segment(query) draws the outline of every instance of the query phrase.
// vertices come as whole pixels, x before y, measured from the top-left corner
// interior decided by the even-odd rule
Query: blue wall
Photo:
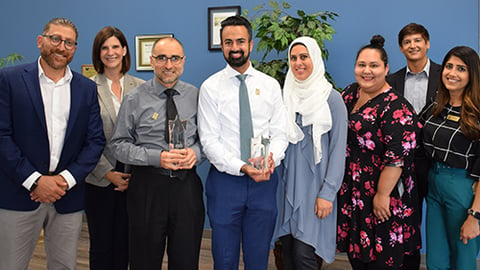
[[[60,16],[70,18],[77,26],[80,32],[78,48],[72,64],[73,69],[79,71],[82,64],[91,63],[91,48],[95,34],[105,25],[115,25],[125,33],[133,53],[135,35],[144,34],[172,33],[184,43],[187,60],[183,79],[197,86],[207,77],[225,65],[221,52],[208,50],[207,27],[207,7],[239,5],[245,10],[267,1],[202,0],[198,1],[188,0],[162,1],[146,0],[129,1],[125,0],[90,0],[76,1],[44,0],[40,1],[24,0],[2,0],[0,4],[1,15],[0,20],[0,57],[5,57],[13,51],[23,55],[27,61],[34,61],[38,56],[36,45],[36,36],[40,34],[45,23],[53,17]],[[463,44],[478,50],[479,34],[479,5],[477,0],[406,0],[400,1],[378,0],[323,0],[291,0],[292,6],[290,12],[295,15],[295,9],[302,9],[308,13],[323,10],[335,11],[340,15],[332,25],[337,32],[331,42],[326,42],[330,53],[330,60],[326,63],[327,69],[341,88],[354,80],[353,65],[356,52],[363,45],[369,42],[371,36],[378,33],[383,35],[387,41],[385,46],[390,57],[391,71],[396,70],[405,64],[404,59],[398,48],[397,41],[397,33],[402,26],[413,21],[423,24],[430,30],[431,38],[430,58],[440,63],[444,55],[452,46]],[[131,74],[147,79],[152,77],[152,72],[136,72],[133,67]],[[253,58],[259,58],[260,54],[253,53]]]
[[[81,1],[49,0],[1,0],[0,5],[0,57],[4,57],[13,52],[19,53],[29,62],[37,59],[39,52],[36,46],[36,36],[41,33],[45,22],[54,17],[67,17],[77,25],[79,32],[78,48],[71,67],[78,72],[82,64],[91,64],[91,47],[97,31],[107,25],[113,25],[121,29],[127,37],[132,55],[135,56],[135,35],[146,34],[172,33],[183,42],[187,57],[183,79],[199,87],[202,81],[225,65],[221,51],[208,51],[207,24],[207,7],[239,5],[245,10],[267,1],[196,0],[181,0],[169,1],[139,0],[135,1],[119,0],[85,0]],[[479,2],[475,0],[405,0],[401,1],[381,0],[290,0],[292,7],[289,11],[295,16],[295,9],[301,9],[309,13],[324,10],[334,11],[340,15],[332,25],[337,32],[331,42],[326,42],[330,55],[327,68],[339,87],[344,87],[354,80],[353,66],[356,53],[359,48],[369,42],[371,36],[378,33],[384,36],[386,40],[385,46],[390,58],[390,70],[394,71],[405,65],[405,59],[398,49],[397,40],[398,31],[407,23],[414,22],[422,24],[429,30],[431,37],[431,48],[428,55],[439,64],[448,50],[457,45],[467,45],[479,51]],[[152,76],[152,72],[136,72],[133,64],[130,74],[149,80]],[[200,174],[205,178],[207,167],[205,162],[200,168]],[[251,56],[258,59],[261,54],[255,53]]]

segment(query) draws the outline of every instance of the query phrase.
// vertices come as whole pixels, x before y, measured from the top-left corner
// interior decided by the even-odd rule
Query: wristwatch
[[[475,219],[480,220],[480,212],[478,212],[474,210],[471,208],[469,209],[468,210],[468,214],[474,217]]]
[[[32,192],[37,188],[39,179],[41,178],[39,177],[38,177],[31,186],[29,191]]]

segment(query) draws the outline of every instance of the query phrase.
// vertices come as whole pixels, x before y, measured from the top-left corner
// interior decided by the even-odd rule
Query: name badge
[[[460,118],[459,116],[449,114],[448,116],[447,114],[447,120],[449,120],[455,122],[459,122]]]

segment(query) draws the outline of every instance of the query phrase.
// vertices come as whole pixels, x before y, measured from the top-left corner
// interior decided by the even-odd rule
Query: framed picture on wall
[[[240,6],[228,6],[224,7],[209,7],[208,10],[208,50],[221,50],[221,45],[220,47],[221,42],[220,35],[221,22],[228,17],[240,14],[240,10],[241,10]]]
[[[144,35],[139,35],[135,36],[136,63],[136,71],[146,71],[153,70],[150,64],[150,58],[154,42],[159,39],[165,37],[171,37],[175,36],[171,33],[166,34]]]

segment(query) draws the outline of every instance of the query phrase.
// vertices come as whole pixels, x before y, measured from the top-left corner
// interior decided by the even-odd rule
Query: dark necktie
[[[165,92],[167,96],[167,100],[166,105],[167,105],[166,112],[166,121],[165,138],[167,143],[169,143],[169,137],[170,139],[169,132],[169,120],[175,120],[178,114],[177,111],[176,106],[173,99],[173,95],[177,92],[173,89],[166,89]]]
[[[166,129],[165,136],[167,143],[170,143],[169,138],[170,138],[169,129],[169,121],[171,120],[175,120],[178,116],[177,108],[173,99],[174,94],[177,92],[175,89],[166,89],[165,92],[167,96],[166,121]],[[186,176],[188,172],[188,170],[178,170],[174,171],[171,171],[170,177],[176,177],[180,179],[185,179]]]
[[[235,76],[240,80],[239,95],[239,114],[240,136],[241,160],[247,162],[250,157],[251,141],[253,137],[253,130],[251,114],[250,106],[249,101],[248,92],[245,81],[247,74],[240,74]]]

